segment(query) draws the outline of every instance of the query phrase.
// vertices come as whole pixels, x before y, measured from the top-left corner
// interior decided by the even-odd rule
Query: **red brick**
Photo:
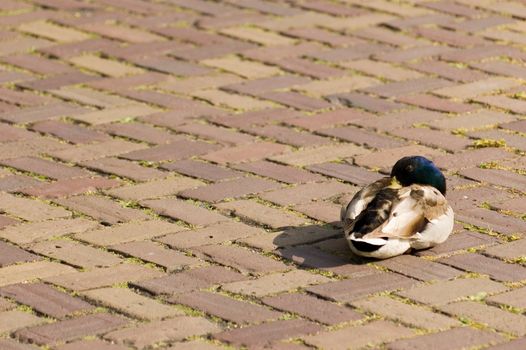
[[[440,307],[441,310],[447,313],[458,317],[467,318],[487,325],[492,328],[513,334],[513,335],[524,336],[526,332],[526,323],[524,318],[520,315],[514,314],[499,308],[485,305],[475,301],[461,301]]]
[[[485,345],[489,343],[495,343],[503,341],[503,338],[499,335],[493,332],[489,332],[468,327],[460,327],[438,333],[423,335],[412,339],[396,341],[388,344],[386,349],[393,350],[416,350],[431,347],[438,350],[458,350]],[[443,340],[447,338],[447,342]]]
[[[262,78],[228,85],[220,87],[222,90],[231,91],[242,94],[246,94],[256,96],[258,96],[267,92],[291,87],[301,85],[310,82],[308,78],[290,75],[284,75],[280,76],[275,76],[267,78]]]
[[[2,349],[9,350],[35,350],[39,349],[37,346],[29,344],[25,344],[19,343],[14,340],[8,339],[2,339],[4,340],[0,340],[0,346]]]
[[[189,256],[177,251],[165,248],[161,245],[148,241],[140,241],[138,242],[129,242],[111,246],[111,249],[162,266],[166,268],[170,271],[180,270],[186,267],[192,267],[204,264],[199,259]]]
[[[13,90],[6,88],[0,88],[0,100],[13,104],[24,106],[36,106],[49,103],[53,100],[51,98],[27,92]]]
[[[74,211],[82,213],[95,219],[102,223],[113,225],[134,220],[145,220],[149,218],[145,213],[135,209],[123,207],[113,201],[101,196],[88,195],[86,196],[74,196],[64,199],[55,200],[56,202],[65,207],[73,209]]]
[[[83,166],[100,172],[110,174],[114,174],[120,177],[123,177],[131,179],[135,181],[147,181],[153,179],[158,179],[166,177],[168,174],[153,168],[144,167],[132,162],[115,158],[100,158],[100,159],[79,163]]]
[[[209,68],[188,62],[181,61],[165,56],[151,56],[147,57],[138,57],[130,58],[129,60],[136,65],[147,69],[161,72],[183,77],[209,74],[211,71]]]
[[[43,57],[27,54],[20,54],[8,56],[2,59],[2,61],[12,65],[26,69],[43,75],[52,74],[70,73],[75,71],[73,68],[62,63],[60,61],[47,59]]]
[[[98,190],[111,188],[120,185],[120,182],[115,180],[98,177],[91,178],[64,179],[48,184],[44,184],[24,189],[22,192],[34,196],[48,198],[57,198],[71,195],[75,195]]]
[[[121,157],[132,160],[143,160],[155,162],[162,161],[178,160],[192,157],[207,153],[218,149],[219,146],[197,141],[180,140],[182,141],[176,141],[168,144],[157,146],[147,149],[139,150],[124,154],[121,155]]]
[[[341,205],[326,201],[321,201],[317,202],[314,202],[292,206],[294,210],[302,213],[313,219],[324,222],[329,223],[333,225],[340,225],[338,212],[341,210]]]
[[[272,297],[267,297],[261,300],[266,304],[271,306],[274,308],[293,313],[298,314],[309,319],[329,325],[333,325],[344,322],[355,321],[360,319],[364,316],[357,313],[349,308],[304,294],[295,294],[284,294]]]
[[[70,265],[77,266],[85,269],[116,266],[124,261],[118,256],[101,249],[98,249],[91,246],[85,245],[69,239],[50,239],[52,240],[38,242],[30,246],[31,250],[42,255],[58,260],[63,261]]]
[[[57,162],[53,162],[45,159],[33,157],[22,157],[2,161],[2,164],[28,172],[40,174],[53,179],[67,179],[79,177],[86,177],[90,175],[90,173],[84,170],[62,164]]]
[[[330,127],[349,124],[352,120],[364,118],[368,117],[368,114],[364,112],[352,109],[339,109],[330,111],[308,116],[303,116],[286,120],[285,123],[307,129],[313,131]]]
[[[238,145],[250,143],[255,141],[255,138],[251,136],[237,132],[231,129],[213,126],[208,124],[203,124],[200,122],[189,123],[187,124],[183,125],[176,128],[177,131],[197,135],[202,138],[209,139],[216,142],[222,143],[228,145]]]
[[[186,338],[218,332],[221,328],[207,319],[200,317],[180,316],[174,318],[165,320],[139,324],[133,327],[126,328],[108,333],[103,337],[115,342],[132,345],[137,348],[146,348],[152,346],[157,343],[166,343],[185,339]]]
[[[13,245],[9,244],[5,242],[0,242],[0,266],[5,266],[17,263],[28,262],[40,260],[42,259],[36,255],[32,254]]]
[[[318,64],[306,59],[296,58],[288,58],[272,62],[277,65],[282,69],[286,71],[319,79],[324,79],[336,77],[340,76],[343,74],[342,70],[331,67],[326,65]],[[281,97],[282,102],[284,97],[294,98],[297,95],[284,95],[279,96],[274,95],[273,98]]]
[[[139,90],[135,91],[126,91],[124,96],[151,104],[159,105],[159,106],[177,110],[180,117],[185,118],[192,117],[211,116],[225,114],[222,110],[209,106],[203,103],[192,100],[174,97],[173,95],[160,93],[148,90]]]
[[[223,267],[215,266],[211,266],[202,268],[195,269],[168,275],[163,277],[146,280],[133,284],[154,294],[176,294],[189,292],[209,287],[216,284],[225,283],[236,281],[245,280],[246,277],[238,273]]]
[[[402,296],[425,304],[438,305],[443,305],[458,299],[476,295],[480,293],[492,294],[493,293],[506,291],[507,287],[502,284],[483,278],[467,278],[463,279],[457,279],[429,285],[422,285],[397,293]]]
[[[377,173],[365,170],[359,167],[346,164],[342,163],[321,163],[323,164],[318,164],[307,167],[308,170],[319,173],[345,181],[360,186],[364,186],[373,182],[383,177]]]
[[[509,305],[517,308],[524,309],[526,305],[524,296],[526,295],[526,290],[523,286],[522,288],[517,288],[510,291],[492,296],[486,299],[489,303],[496,303],[500,304]]]
[[[326,349],[358,349],[379,344],[396,339],[409,337],[414,335],[414,331],[406,327],[382,320],[377,320],[369,323],[352,327],[347,327],[332,331],[329,330],[323,331],[314,336],[304,337],[305,343]]]
[[[212,184],[195,189],[182,191],[180,195],[184,197],[194,198],[200,200],[210,202],[217,202],[222,201],[228,198],[234,198],[243,197],[249,194],[259,193],[278,188],[281,186],[274,182],[253,177],[246,177],[241,179],[221,182],[221,183]]]
[[[180,304],[186,305],[204,312],[238,324],[251,323],[258,323],[279,318],[282,314],[280,312],[272,311],[261,306],[237,300],[215,293],[194,291],[194,292],[173,296],[168,299],[170,302]]]
[[[352,302],[352,306],[376,314],[420,328],[432,330],[441,330],[456,326],[460,326],[460,321],[450,318],[438,313],[434,313],[431,311],[421,307],[403,302],[387,296],[377,296],[369,299]]]
[[[3,191],[12,193],[14,192],[18,192],[23,189],[28,187],[37,186],[43,182],[38,180],[33,177],[18,174],[14,174],[0,178],[0,190]]]
[[[74,340],[86,336],[99,334],[122,326],[128,322],[120,317],[107,314],[94,314],[66,320],[41,326],[27,328],[16,332],[15,335],[20,339],[33,342],[42,345],[49,345],[58,343],[64,341]]]
[[[424,145],[443,149],[454,152],[461,151],[471,145],[473,141],[461,136],[456,136],[446,132],[425,128],[410,128],[406,129],[399,129],[392,131],[393,134],[410,140],[415,140]]]
[[[272,272],[285,271],[290,269],[287,265],[277,260],[256,253],[250,250],[233,245],[207,245],[199,247],[193,249],[193,251],[203,254],[207,257],[207,259],[224,265],[232,267],[244,273],[259,274],[263,274]]]
[[[454,85],[453,83],[441,79],[424,77],[424,78],[388,83],[363,89],[362,90],[369,93],[373,93],[380,96],[390,98],[408,94],[425,92]]]
[[[386,170],[391,168],[394,164],[395,160],[399,159],[405,156],[411,156],[417,154],[433,159],[441,155],[442,153],[435,149],[430,148],[418,145],[407,146],[389,149],[383,149],[373,153],[354,157],[354,163],[360,166],[363,166],[371,168],[378,168]]]
[[[257,135],[274,139],[281,143],[297,147],[301,147],[318,145],[330,143],[332,141],[328,138],[323,137],[304,132],[300,132],[293,129],[280,126],[266,126],[262,127],[254,127],[246,130],[256,135]]]
[[[497,280],[509,282],[510,281],[520,281],[526,279],[526,269],[520,265],[510,264],[478,254],[461,254],[438,260],[441,262],[467,271],[487,274],[492,278]]]
[[[182,160],[171,163],[162,164],[162,168],[190,176],[215,182],[225,180],[235,179],[241,177],[243,174],[230,170],[232,169],[225,168],[209,163],[193,160]]]
[[[280,189],[260,195],[261,198],[284,206],[295,204],[307,203],[313,200],[325,199],[337,195],[341,195],[345,193],[352,193],[357,192],[357,188],[334,181],[333,182],[329,182],[306,184],[299,185],[295,187]]]
[[[396,110],[405,109],[407,106],[403,104],[394,102],[389,99],[385,99],[368,95],[357,93],[344,93],[342,94],[338,94],[326,96],[326,98],[334,104],[338,105],[342,105],[348,107],[355,107],[362,108],[369,111],[373,112],[382,113],[392,112]]]
[[[306,244],[341,235],[341,230],[325,226],[315,225],[310,225],[308,226],[304,226],[292,228],[286,228],[281,231],[270,233],[265,232],[261,234],[246,238],[239,239],[238,241],[248,245],[268,252],[272,252],[276,249],[288,246],[302,244]]]
[[[97,142],[98,141],[107,141],[111,139],[106,135],[79,125],[56,121],[43,121],[30,126],[33,130],[44,133],[48,133],[62,139],[76,144]]]
[[[22,128],[19,128],[2,123],[0,126],[0,142],[18,141],[31,138],[36,135]]]
[[[306,245],[302,246],[288,247],[278,249],[273,252],[283,258],[291,260],[295,263],[303,267],[323,270],[331,272],[335,274],[350,277],[357,277],[375,274],[378,271],[370,266],[354,263],[349,256],[341,257],[330,254],[311,246]]]
[[[511,123],[501,124],[500,127],[507,129],[516,131],[524,133],[526,133],[526,121],[522,120],[518,121],[512,122]]]
[[[226,342],[235,346],[244,346],[251,347],[259,345],[264,345],[276,340],[291,338],[306,334],[314,333],[322,329],[321,327],[314,323],[302,320],[282,320],[259,325],[226,331],[214,335],[215,338],[221,341]]]
[[[526,223],[522,220],[512,217],[503,215],[497,212],[480,208],[473,208],[471,209],[466,209],[458,210],[456,214],[456,219],[459,221],[468,223],[484,229],[498,232],[507,235],[517,235],[522,236],[525,231]]]
[[[490,236],[483,234],[468,231],[464,231],[459,233],[453,234],[449,237],[447,241],[441,244],[430,249],[419,251],[414,254],[421,256],[433,256],[447,254],[461,250],[472,248],[478,248],[482,246],[495,244],[497,241],[496,239]]]
[[[470,179],[482,182],[494,184],[506,187],[517,188],[522,188],[526,185],[526,181],[523,176],[517,174],[513,172],[499,169],[490,169],[470,168],[470,169],[461,170],[460,174]],[[494,160],[491,158],[486,158],[489,160]]]
[[[355,127],[349,126],[347,127],[340,127],[319,131],[320,134],[331,136],[369,148],[375,148],[379,149],[384,148],[392,148],[404,146],[406,143],[402,141],[379,134],[366,131]]]
[[[254,235],[261,233],[263,230],[234,221],[228,221],[209,226],[205,228],[190,231],[167,235],[157,240],[177,248],[188,248],[211,244],[216,244]]]
[[[209,153],[206,155],[202,156],[203,159],[221,164],[238,163],[259,160],[263,158],[282,153],[288,150],[287,146],[277,144],[268,142],[258,142],[256,143],[252,143],[235,146],[221,149],[221,150]]]
[[[212,122],[234,128],[243,128],[248,126],[261,125],[265,125],[284,121],[290,119],[299,115],[299,112],[293,111],[289,109],[281,108],[276,108],[274,109],[266,109],[258,111],[253,111],[247,112],[237,115],[232,115],[210,118],[214,121]]]
[[[181,136],[170,133],[166,131],[146,124],[134,123],[118,123],[114,124],[104,124],[98,128],[112,135],[121,136],[137,140],[154,144],[162,144],[176,141],[181,139]]]
[[[9,121],[14,123],[21,124],[50,120],[51,119],[57,119],[61,117],[71,116],[84,113],[90,110],[76,106],[62,103],[48,105],[22,109],[14,113],[12,112],[0,114],[0,119]],[[42,125],[47,125],[44,121]]]
[[[289,226],[299,226],[309,221],[291,213],[285,212],[279,209],[250,200],[238,200],[238,201],[222,203],[215,206],[221,210],[225,211],[231,215],[233,215],[263,224],[272,228],[277,228]]]
[[[439,112],[454,113],[463,113],[473,111],[477,109],[477,107],[472,105],[462,103],[449,100],[450,99],[441,98],[428,94],[413,94],[406,96],[399,96],[396,100],[400,102]]]
[[[309,292],[334,301],[343,302],[349,302],[366,296],[375,293],[382,291],[390,291],[409,287],[417,283],[417,281],[403,276],[391,273],[377,273],[360,277],[328,283],[312,287],[306,288]]]
[[[40,312],[56,318],[63,318],[68,315],[79,312],[91,311],[95,307],[78,298],[75,298],[63,292],[61,292],[45,284],[39,283],[31,284],[19,284],[7,286],[0,289],[0,294],[6,297],[12,298],[23,304],[29,305],[34,309]]]
[[[488,350],[511,350],[523,348],[526,344],[526,338],[519,338],[500,345],[492,346],[486,349]]]
[[[70,343],[57,347],[58,350],[89,350],[93,349],[102,350],[127,350],[127,347],[106,342],[98,339],[92,340],[86,340],[78,341]]]
[[[398,63],[403,63],[414,60],[434,57],[441,56],[450,52],[455,52],[455,50],[451,48],[444,46],[438,46],[431,45],[427,46],[420,46],[413,48],[406,49],[401,51],[393,52],[392,51],[385,53],[375,55],[375,58],[389,62]]]
[[[489,161],[496,161],[514,158],[513,154],[509,153],[502,149],[496,148],[484,148],[480,149],[470,149],[463,152],[435,157],[434,162],[436,165],[443,169],[454,170],[473,167]],[[484,170],[476,168],[478,172]]]
[[[291,184],[296,183],[314,182],[323,180],[324,178],[318,175],[313,174],[301,169],[286,166],[262,160],[250,163],[239,164],[234,166],[237,169],[256,174],[262,176],[271,178],[278,181]]]
[[[441,280],[445,280],[455,278],[462,274],[462,272],[458,270],[420,258],[409,255],[403,255],[394,258],[379,262],[377,264],[395,272],[417,279],[424,281]]]
[[[216,212],[208,210],[206,208],[173,198],[165,198],[161,199],[146,200],[139,202],[145,206],[151,208],[160,215],[182,220],[193,225],[199,225],[204,226],[220,222],[230,220],[226,217],[221,215]]]
[[[298,93],[290,92],[271,92],[262,94],[261,97],[293,108],[302,110],[313,111],[328,108],[332,105],[324,101],[317,99],[312,98]]]

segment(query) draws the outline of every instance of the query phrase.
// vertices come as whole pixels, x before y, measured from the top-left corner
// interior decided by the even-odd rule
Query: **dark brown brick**
[[[14,334],[20,339],[42,345],[47,345],[54,344],[65,341],[73,340],[87,336],[100,334],[124,325],[128,322],[124,318],[108,314],[94,314],[57,322],[45,325],[28,328],[18,331]]]
[[[258,323],[279,318],[282,313],[273,311],[258,305],[233,299],[216,293],[194,291],[194,292],[173,296],[168,299],[170,302],[180,304],[186,305],[204,312],[238,324],[251,323]]]
[[[470,169],[461,170],[460,174],[470,179],[474,180],[498,185],[507,187],[516,188],[522,188],[526,185],[526,181],[523,176],[512,172],[499,169],[490,169],[470,168]]]
[[[83,340],[70,343],[57,347],[58,350],[89,350],[93,349],[102,350],[126,350],[129,348],[122,345],[118,345],[107,342],[97,339],[91,340]]]
[[[473,167],[489,161],[495,161],[514,158],[514,155],[499,148],[484,148],[480,149],[470,149],[463,152],[437,157],[432,161],[442,169],[455,170]],[[478,171],[483,169],[477,169]]]
[[[16,300],[20,303],[28,305],[40,312],[56,318],[63,318],[68,315],[75,313],[88,311],[95,308],[79,298],[75,298],[63,292],[61,292],[43,283],[34,283],[32,284],[19,284],[7,286],[0,289],[0,294],[6,297],[12,298]]]
[[[392,112],[397,110],[401,110],[407,108],[407,105],[399,103],[394,102],[391,100],[358,93],[345,93],[341,94],[337,94],[326,96],[326,97],[331,103],[348,107],[355,107],[362,108],[369,111],[373,112],[382,113]]]

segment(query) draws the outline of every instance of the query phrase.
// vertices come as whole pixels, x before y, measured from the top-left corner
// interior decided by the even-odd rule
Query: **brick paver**
[[[0,295],[0,348],[12,349],[184,349],[252,348],[257,349],[446,349],[481,348],[508,349],[524,347],[525,272],[526,120],[525,58],[526,6],[520,1],[374,1],[170,0],[5,0],[0,2]],[[399,157],[416,154],[431,157],[444,171],[448,180],[448,198],[456,214],[455,232],[443,245],[384,261],[365,261],[352,257],[339,224],[339,208],[363,186],[385,175]]]

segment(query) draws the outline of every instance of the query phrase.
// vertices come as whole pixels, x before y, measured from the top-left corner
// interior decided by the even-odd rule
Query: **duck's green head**
[[[435,166],[433,162],[426,158],[421,156],[411,156],[407,157],[404,157],[397,161],[393,167],[391,174],[391,176],[396,178],[403,186],[408,186],[412,184],[420,184],[433,186],[437,189],[444,195],[446,194],[446,181],[444,176],[440,170]]]

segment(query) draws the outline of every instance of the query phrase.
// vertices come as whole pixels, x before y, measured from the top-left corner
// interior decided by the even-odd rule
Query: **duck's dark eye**
[[[405,169],[407,173],[414,171],[414,166],[412,165],[407,165]]]

